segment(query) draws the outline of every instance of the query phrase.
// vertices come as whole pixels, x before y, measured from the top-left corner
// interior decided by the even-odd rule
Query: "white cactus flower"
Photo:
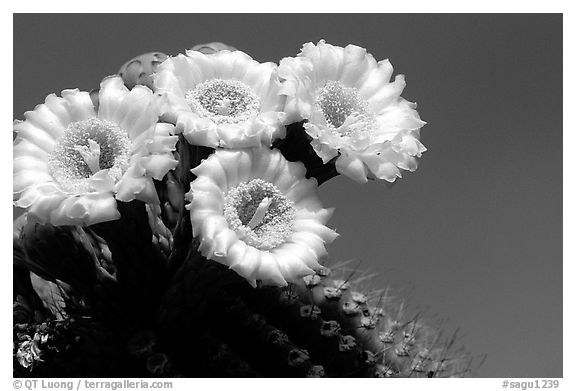
[[[186,193],[194,237],[200,238],[199,251],[206,257],[228,266],[255,286],[257,279],[267,284],[285,285],[312,273],[320,267],[319,260],[327,254],[325,245],[333,241],[338,235],[325,225],[333,210],[323,208],[316,193],[317,183],[315,179],[305,179],[305,167],[300,163],[288,162],[279,151],[266,148],[254,148],[242,150],[218,150],[192,171],[198,178],[191,183],[190,193]]]
[[[62,98],[52,94],[32,111],[25,113],[25,120],[14,122],[14,130],[17,134],[13,149],[13,182],[14,202],[16,206],[28,209],[28,218],[54,225],[88,225],[120,218],[115,200],[128,201],[136,199],[151,203],[159,203],[152,179],[160,179],[177,164],[172,155],[177,139],[173,134],[174,125],[157,123],[159,111],[155,102],[156,98],[148,87],[136,86],[130,91],[124,86],[120,76],[111,76],[102,81],[99,93],[99,109],[95,109],[88,92],[83,92],[76,89],[62,91]]]
[[[169,58],[160,65],[154,81],[156,92],[165,99],[165,113],[175,122],[177,132],[181,132],[190,144],[212,147],[239,148],[270,146],[275,139],[285,137],[285,129],[283,125],[284,114],[282,110],[285,98],[279,94],[280,84],[277,73],[277,65],[273,63],[259,63],[243,52],[223,50],[209,55],[191,50],[183,54]]]
[[[306,120],[304,126],[306,131],[312,138],[311,145],[325,164],[334,158],[337,171],[363,184],[369,179],[382,179],[392,182],[401,175],[401,170],[415,171],[417,160],[426,149],[419,141],[419,129],[424,125],[415,109],[416,105],[400,97],[406,82],[401,74],[393,82],[389,82],[393,69],[388,59],[378,62],[363,48],[351,44],[344,48],[331,45],[322,40],[317,45],[306,43],[296,58],[284,58],[279,65],[279,74],[283,81],[282,93],[287,96],[286,106],[287,122]]]

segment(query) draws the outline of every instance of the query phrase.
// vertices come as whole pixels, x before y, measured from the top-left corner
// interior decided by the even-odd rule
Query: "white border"
[[[0,21],[4,52],[10,52],[10,59],[2,61],[2,76],[11,75],[10,80],[3,79],[4,94],[0,94],[3,124],[7,126],[12,121],[13,61],[13,24],[12,13],[27,12],[53,13],[58,12],[179,12],[217,12],[223,10],[227,12],[348,12],[361,13],[387,12],[450,13],[455,12],[480,13],[564,13],[564,123],[569,126],[564,132],[563,202],[564,212],[563,231],[564,247],[564,350],[563,377],[559,390],[576,389],[574,377],[576,343],[570,333],[575,328],[574,307],[574,264],[576,260],[574,220],[576,207],[573,202],[576,179],[574,173],[574,161],[570,146],[576,145],[574,126],[566,114],[574,111],[575,80],[574,75],[575,62],[574,53],[575,20],[572,7],[565,1],[527,2],[481,1],[471,5],[461,1],[433,1],[415,0],[377,5],[373,2],[361,1],[348,2],[295,0],[287,2],[263,2],[250,3],[245,1],[222,0],[212,4],[190,2],[188,7],[164,3],[140,1],[136,2],[100,0],[88,4],[75,1],[38,1],[14,2],[3,10]],[[342,380],[322,379],[320,385],[312,379],[296,379],[292,380],[264,379],[227,380],[223,379],[174,379],[174,390],[188,389],[192,386],[206,388],[218,385],[238,389],[270,388],[293,391],[294,387],[327,387],[331,390],[338,389],[360,389],[377,386],[401,390],[411,389],[418,381],[423,381],[416,387],[431,390],[501,390],[501,379],[437,379],[433,381],[402,379],[387,379],[385,384],[375,384],[376,379],[346,379]],[[12,230],[8,220],[11,216],[11,207],[8,201],[8,185],[11,181],[11,152],[7,139],[1,143],[4,191],[0,202],[5,209],[0,215],[7,222],[0,227],[3,253],[2,272],[6,283],[2,284],[2,313],[5,320],[2,324],[0,350],[4,380],[9,382],[5,387],[12,387],[11,372],[12,365],[11,352],[11,322],[7,321],[12,292],[11,268],[11,244],[7,241]],[[508,379],[528,382],[531,379]]]

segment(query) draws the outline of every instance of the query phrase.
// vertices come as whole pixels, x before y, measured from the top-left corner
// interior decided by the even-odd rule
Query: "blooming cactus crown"
[[[376,178],[392,181],[404,170],[412,170],[424,148],[417,139],[422,123],[413,105],[400,97],[405,81],[400,75],[391,83],[392,66],[386,61],[376,62],[366,50],[352,45],[342,48],[320,42],[316,45],[308,43],[296,58],[285,58],[280,65],[260,63],[224,44],[200,45],[174,58],[154,51],[126,62],[117,75],[103,79],[98,94],[65,89],[59,98],[53,94],[14,125],[14,204],[29,211],[14,222],[14,372],[87,377],[125,375],[200,377],[207,374],[230,376],[367,376],[372,377],[457,375],[467,362],[447,356],[454,337],[445,343],[416,317],[405,318],[403,302],[394,303],[384,290],[367,291],[366,276],[342,264],[326,268],[327,246],[339,235],[326,225],[334,210],[322,207],[317,186],[340,172],[361,183]]]
[[[88,225],[120,218],[116,201],[140,200],[150,204],[165,204],[166,195],[160,202],[153,180],[164,181],[166,173],[178,165],[176,144],[180,133],[180,150],[187,145],[215,148],[216,152],[192,168],[195,177],[185,198],[191,219],[193,236],[200,240],[199,250],[205,257],[227,265],[254,285],[257,280],[283,286],[317,270],[327,253],[325,247],[338,235],[325,225],[332,211],[323,208],[316,194],[318,169],[312,170],[300,152],[289,149],[309,148],[323,164],[333,163],[337,171],[359,182],[375,178],[393,181],[405,170],[416,170],[416,159],[425,149],[419,141],[419,129],[423,125],[413,104],[400,97],[405,84],[403,76],[397,76],[391,83],[392,67],[387,60],[378,62],[364,49],[351,44],[343,48],[322,42],[305,44],[297,58],[283,58],[280,64],[260,63],[241,51],[220,49],[203,52],[194,50],[172,57],[162,55],[142,56],[122,68],[122,75],[133,89],[129,91],[119,76],[108,77],[102,81],[97,108],[86,91],[64,90],[61,97],[52,95],[13,126],[18,135],[14,144],[14,205],[29,209],[29,216],[41,222],[56,225]],[[283,139],[287,134],[287,125],[303,128],[302,140],[293,145]],[[151,69],[151,77],[127,74],[129,69]],[[155,91],[140,85],[134,85],[134,80],[145,80]],[[147,67],[141,62],[150,57],[153,62]]]

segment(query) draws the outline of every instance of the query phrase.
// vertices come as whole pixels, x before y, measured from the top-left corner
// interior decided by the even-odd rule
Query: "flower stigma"
[[[99,171],[106,169],[112,179],[116,181],[120,179],[129,164],[131,143],[126,132],[115,124],[95,118],[73,123],[67,127],[63,134],[57,141],[54,149],[51,153],[48,160],[49,173],[64,191],[72,193],[83,193],[91,191],[90,178]]]
[[[186,99],[192,110],[202,117],[208,118],[219,124],[226,123],[236,123],[243,122],[258,114],[260,107],[260,99],[247,85],[240,81],[235,80],[211,79],[197,85],[186,93]]]
[[[267,211],[270,206],[272,200],[268,197],[264,197],[260,203],[253,216],[249,222],[248,221],[247,227],[251,229],[254,229],[261,224]]]
[[[254,179],[246,183],[242,183],[227,192],[224,203],[224,216],[231,229],[237,233],[240,239],[249,245],[262,250],[270,250],[283,243],[293,231],[293,223],[295,216],[295,210],[294,203],[286,198],[274,184],[259,179]]]
[[[72,148],[79,152],[93,174],[97,173],[100,169],[99,161],[101,150],[99,144],[92,139],[88,139],[88,147],[83,145],[74,147]]]
[[[361,98],[357,89],[344,87],[339,81],[329,81],[316,93],[315,107],[323,116],[332,132],[340,136],[345,137],[354,134],[370,133],[374,123],[373,116],[369,113],[367,101]]]

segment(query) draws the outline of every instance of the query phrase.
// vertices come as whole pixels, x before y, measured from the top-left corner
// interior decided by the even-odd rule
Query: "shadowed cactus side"
[[[447,377],[471,375],[475,364],[470,356],[455,346],[455,336],[443,340],[441,331],[426,324],[426,320],[415,317],[408,318],[401,301],[368,292],[362,293],[356,283],[331,276],[338,273],[338,267],[333,273],[327,268],[285,288],[262,286],[254,289],[230,270],[197,254],[183,265],[166,294],[159,311],[159,323],[170,340],[174,342],[188,336],[189,347],[181,350],[191,349],[199,342],[193,336],[200,336],[208,330],[241,354],[251,366],[267,376],[287,376],[299,369],[299,376],[359,377]],[[286,345],[288,355],[271,365],[270,360],[272,352]]]
[[[333,265],[334,273],[327,268],[321,270],[315,274],[304,278],[303,283],[293,285],[288,292],[292,299],[287,299],[288,294],[284,293],[284,304],[298,307],[301,317],[321,320],[320,325],[323,335],[333,337],[337,340],[339,352],[347,352],[355,348],[359,349],[362,359],[362,364],[367,366],[363,374],[378,377],[431,377],[462,376],[470,373],[472,363],[468,356],[454,346],[455,335],[447,340],[442,338],[441,331],[427,324],[427,320],[415,314],[409,317],[404,303],[401,299],[390,296],[388,289],[371,292],[365,291],[365,278],[354,279],[355,270],[344,273],[344,264]]]
[[[52,227],[26,221],[25,215],[15,222],[14,249],[14,372],[16,376],[229,377],[445,377],[470,375],[477,365],[471,357],[456,346],[456,336],[446,338],[422,316],[409,315],[402,300],[389,296],[386,289],[365,292],[366,280],[360,271],[348,269],[347,263],[330,265],[326,260],[316,272],[284,287],[259,285],[254,287],[228,267],[204,257],[198,251],[199,241],[192,238],[192,229],[184,195],[195,177],[191,170],[214,152],[213,148],[190,145],[181,134],[174,155],[180,161],[178,166],[154,184],[161,205],[152,206],[136,201],[118,204],[122,219],[83,227]],[[300,161],[305,165],[307,178],[316,178],[319,185],[337,174],[335,158],[325,163],[315,153],[300,121],[287,126],[287,137],[273,145],[290,161]],[[156,52],[136,57],[123,65],[119,72],[128,89],[140,84],[154,89],[152,75],[166,55]],[[236,49],[221,43],[208,43],[191,48],[206,54]]]

